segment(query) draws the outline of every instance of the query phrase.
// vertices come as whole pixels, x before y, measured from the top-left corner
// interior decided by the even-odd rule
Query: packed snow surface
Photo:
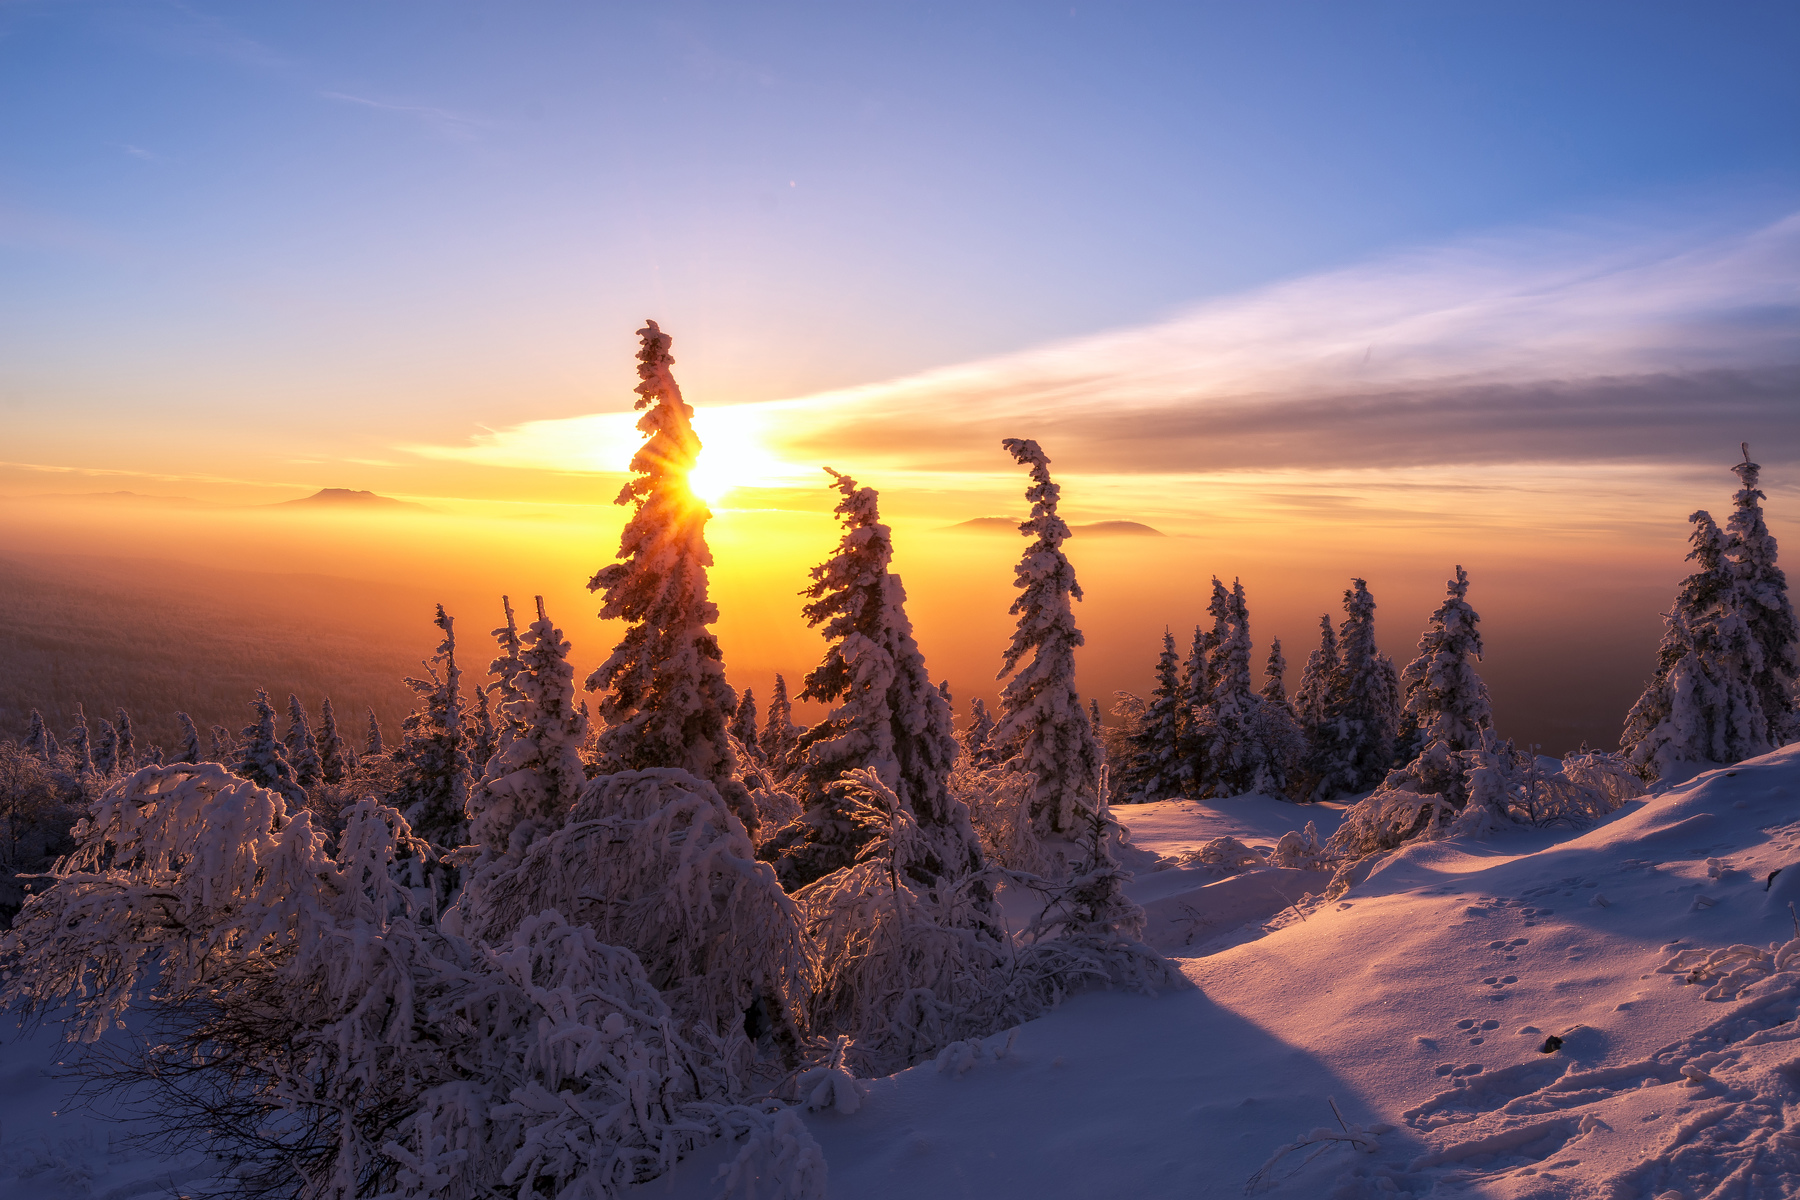
[[[1310,819],[1327,838],[1341,810],[1254,798],[1202,803],[1171,801],[1119,810],[1132,832],[1133,895],[1151,912],[1150,935],[1197,987],[1156,997],[1111,992],[1079,995],[1048,1016],[875,1083],[854,1111],[806,1114],[830,1164],[830,1195],[843,1198],[1078,1197],[1442,1197],[1655,1199],[1800,1196],[1800,917],[1800,745],[1717,771],[1626,807],[1587,831],[1523,829],[1484,841],[1415,844],[1391,855],[1337,902],[1316,899],[1330,873],[1306,868],[1175,866],[1221,836],[1261,850]],[[71,1107],[52,1044],[23,1034],[0,1048],[0,1198],[149,1197],[173,1194],[205,1164],[160,1162],[117,1141],[130,1124]],[[710,1200],[730,1148],[714,1147],[641,1189],[645,1195]]]

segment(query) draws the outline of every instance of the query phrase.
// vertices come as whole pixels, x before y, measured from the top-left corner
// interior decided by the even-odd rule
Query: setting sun
[[[696,411],[692,424],[703,445],[697,463],[688,478],[691,491],[709,505],[721,503],[735,488],[776,486],[813,473],[808,468],[787,463],[766,448],[761,439],[761,423],[755,410],[747,406]]]

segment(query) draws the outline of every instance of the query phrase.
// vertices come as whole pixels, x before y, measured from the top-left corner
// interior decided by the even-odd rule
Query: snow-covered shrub
[[[24,900],[26,884],[17,876],[43,871],[74,847],[69,831],[83,811],[80,788],[76,780],[21,744],[0,740],[0,928],[6,928]]]
[[[1479,749],[1448,753],[1438,741],[1408,766],[1390,772],[1382,787],[1351,808],[1327,846],[1336,857],[1353,859],[1394,848],[1409,840],[1456,836],[1485,836],[1513,825],[1584,825],[1619,808],[1627,799],[1643,794],[1643,785],[1622,756],[1587,753],[1570,756],[1560,764],[1532,757],[1486,731]]]
[[[737,1031],[772,1035],[785,1051],[794,1045],[794,1007],[804,1003],[808,964],[794,903],[782,889],[769,865],[757,862],[747,831],[710,783],[677,768],[603,775],[587,783],[562,828],[541,834],[517,855],[473,869],[448,924],[470,938],[499,943],[535,914],[551,908],[593,929],[600,940],[632,949],[684,1028],[694,1022],[723,1037]]]
[[[1048,851],[1045,841],[1036,835],[1029,812],[1033,777],[995,764],[986,764],[967,754],[958,759],[949,777],[950,794],[966,806],[987,862],[1011,870],[1050,875],[1059,873],[1058,860]]]
[[[1210,840],[1197,849],[1179,855],[1179,863],[1185,867],[1208,867],[1224,875],[1264,866],[1266,860],[1262,853],[1229,836],[1222,836]]]
[[[1184,977],[1141,941],[1146,922],[1144,910],[1124,893],[1124,886],[1134,875],[1119,864],[1113,850],[1125,835],[1106,802],[1108,780],[1102,772],[1096,802],[1077,809],[1078,844],[1083,852],[1066,879],[1054,882],[1008,873],[1009,883],[1036,893],[1045,903],[1021,932],[1020,959],[1066,988],[1086,978],[1101,978],[1110,986],[1121,986],[1152,994],[1159,988],[1187,986]]]
[[[167,1141],[225,1155],[229,1172],[254,1191],[308,1197],[619,1197],[627,1185],[660,1175],[687,1150],[717,1138],[782,1133],[770,1107],[747,1106],[724,1039],[689,1044],[633,954],[550,912],[531,915],[493,946],[445,933],[418,920],[422,889],[407,885],[424,847],[394,808],[363,800],[348,814],[333,855],[304,812],[290,812],[279,797],[208,763],[144,769],[107,790],[50,890],[31,899],[0,947],[0,1002],[38,1013],[69,1005],[73,1036],[91,1041],[130,1006],[144,1005],[160,1020],[139,1061],[95,1060],[103,1080],[149,1089]],[[816,1175],[787,1195],[823,1195]]]
[[[1308,821],[1302,831],[1289,830],[1283,833],[1267,856],[1269,865],[1281,868],[1302,869],[1319,869],[1327,860],[1327,853],[1320,841],[1315,822]]]

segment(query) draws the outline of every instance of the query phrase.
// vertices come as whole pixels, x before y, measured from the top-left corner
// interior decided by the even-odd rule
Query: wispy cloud
[[[432,106],[400,103],[375,99],[337,91],[323,91],[319,94],[326,99],[395,114],[418,121],[439,135],[460,140],[472,138],[482,131],[497,126],[493,121]]]
[[[907,471],[1003,471],[996,442],[1003,436],[1036,436],[1065,470],[1092,473],[1168,473],[1521,462],[1688,461],[1749,439],[1764,462],[1800,460],[1800,215],[1726,238],[1627,242],[1544,234],[1478,241],[1298,279],[1203,305],[1166,321],[815,396],[720,410],[780,460],[854,462]],[[464,447],[413,449],[476,461],[582,469],[623,466],[632,442],[628,417],[614,414],[525,424],[483,434]]]

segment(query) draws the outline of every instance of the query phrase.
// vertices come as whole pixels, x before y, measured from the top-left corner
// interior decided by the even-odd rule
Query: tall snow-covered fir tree
[[[479,777],[497,748],[498,734],[490,704],[488,689],[478,685],[475,689],[476,709],[468,751],[473,772]]]
[[[1279,797],[1287,793],[1302,749],[1301,735],[1285,704],[1272,703],[1254,689],[1251,664],[1251,643],[1245,594],[1241,582],[1236,580],[1223,606],[1224,616],[1208,666],[1212,684],[1209,702],[1192,713],[1192,737],[1204,754],[1200,776],[1207,795],[1232,796],[1253,792]]]
[[[1744,461],[1731,467],[1742,482],[1726,525],[1726,556],[1732,575],[1731,599],[1735,615],[1745,624],[1753,650],[1749,663],[1749,682],[1766,722],[1765,740],[1771,749],[1786,745],[1800,735],[1795,698],[1796,679],[1800,674],[1800,626],[1788,594],[1785,574],[1777,564],[1777,542],[1767,529],[1761,503],[1767,497],[1758,487],[1761,466],[1750,460],[1748,443],[1743,445]]]
[[[1746,446],[1745,461],[1733,467],[1741,482],[1727,530],[1720,530],[1706,511],[1692,513],[1689,558],[1697,567],[1681,584],[1666,622],[1655,673],[1627,718],[1620,746],[1636,768],[1648,778],[1671,776],[1685,764],[1729,763],[1760,755],[1793,739],[1796,627],[1783,573],[1775,562],[1775,540],[1768,534],[1760,506],[1759,466],[1749,460]]]
[[[331,699],[325,696],[322,704],[321,727],[316,737],[316,748],[319,760],[321,779],[327,784],[335,786],[342,783],[350,764],[346,754],[347,747],[338,729]]]
[[[382,730],[372,707],[367,707],[367,714],[368,719],[365,740],[365,747],[363,753],[365,757],[375,757],[383,755],[385,751]]]
[[[70,730],[68,740],[68,747],[73,769],[78,776],[92,775],[94,768],[90,732],[83,706],[79,702],[76,706],[75,723]]]
[[[133,770],[137,764],[137,754],[134,730],[128,711],[121,707],[115,710],[118,737],[117,754],[119,770],[126,772]]]
[[[1336,634],[1328,614],[1321,614],[1321,645],[1309,654],[1293,702],[1303,729],[1311,742],[1317,729],[1325,722],[1332,692],[1332,684],[1339,670],[1340,656]]]
[[[464,743],[469,736],[461,690],[461,672],[456,662],[453,620],[439,604],[433,624],[445,634],[433,658],[425,663],[426,677],[405,679],[417,698],[417,706],[404,722],[405,740],[393,756],[400,767],[390,801],[405,815],[415,834],[440,848],[453,849],[468,843],[466,806],[473,774]]]
[[[210,728],[211,748],[210,760],[223,766],[237,761],[237,742],[230,730],[225,725],[213,724]]]
[[[104,718],[99,718],[100,732],[95,745],[94,756],[94,770],[103,778],[110,778],[118,773],[120,765],[119,740],[116,728],[112,723]]]
[[[752,688],[746,687],[740,695],[737,710],[733,718],[730,728],[732,734],[751,756],[761,758],[758,724],[758,711]]]
[[[1060,488],[1051,478],[1048,458],[1034,440],[1008,438],[1001,443],[1018,464],[1029,467],[1031,513],[1019,530],[1031,539],[1015,569],[1015,587],[1020,591],[1009,611],[1018,618],[1014,634],[1004,654],[1000,677],[1012,676],[1001,692],[996,740],[1011,751],[1010,768],[1035,775],[1028,809],[1038,834],[1073,834],[1078,808],[1096,806],[1101,752],[1075,688],[1074,652],[1086,640],[1074,621],[1072,602],[1083,598],[1073,567],[1060,547],[1071,534],[1058,513]]]
[[[296,780],[302,788],[314,788],[322,779],[322,768],[316,737],[311,729],[308,715],[296,694],[289,694],[289,727],[284,739],[284,748]]]
[[[281,741],[277,736],[275,712],[269,703],[266,691],[260,689],[252,706],[256,714],[254,721],[242,730],[243,741],[236,751],[237,759],[232,769],[235,774],[279,795],[297,810],[306,804],[307,796],[303,787],[298,783]]]
[[[542,597],[537,598],[537,617],[520,640],[501,721],[514,732],[487,762],[485,773],[469,800],[472,840],[483,847],[482,857],[489,860],[521,852],[539,833],[561,825],[586,780],[579,752],[588,734],[586,717],[575,701],[574,668],[568,660],[569,644],[545,613]]]
[[[25,751],[47,762],[54,762],[58,754],[59,748],[53,735],[46,724],[40,711],[33,709],[31,713],[31,721],[24,747]]]
[[[1335,639],[1326,636],[1316,657],[1309,661],[1298,704],[1307,733],[1309,774],[1315,799],[1370,790],[1380,783],[1391,766],[1399,708],[1398,677],[1392,661],[1379,653],[1374,635],[1374,600],[1360,577],[1344,592],[1345,617]],[[1315,673],[1315,662],[1321,674],[1335,655],[1336,663],[1327,680]]]
[[[1457,564],[1444,601],[1431,616],[1419,642],[1417,655],[1400,674],[1402,706],[1394,760],[1401,765],[1418,757],[1427,747],[1440,743],[1448,754],[1481,748],[1483,731],[1492,727],[1492,716],[1488,693],[1475,668],[1484,648],[1478,628],[1479,616],[1467,601],[1469,582],[1463,567]]]
[[[515,613],[510,603],[510,597],[502,595],[505,624],[491,631],[498,644],[499,652],[489,665],[487,673],[495,679],[485,689],[494,696],[495,730],[493,750],[497,752],[504,750],[508,741],[518,732],[507,717],[508,705],[519,696],[512,682],[520,667],[521,644]]]
[[[1133,754],[1131,761],[1119,774],[1115,785],[1133,802],[1150,802],[1181,795],[1184,784],[1180,744],[1186,725],[1185,691],[1172,633],[1165,628],[1163,647],[1155,669],[1157,682],[1141,724],[1132,738]]]
[[[804,731],[792,721],[792,705],[784,678],[781,674],[776,674],[766,720],[759,735],[759,743],[764,761],[770,771],[779,777],[791,769],[791,757],[798,737]]]
[[[204,760],[204,753],[201,747],[199,730],[187,712],[181,711],[175,714],[179,726],[182,732],[182,740],[169,760],[170,764],[197,764]]]
[[[1286,660],[1282,651],[1280,638],[1273,638],[1264,671],[1264,682],[1260,693],[1264,699],[1279,707],[1298,725],[1298,713],[1286,689],[1285,682]]]
[[[807,675],[801,696],[835,705],[825,719],[801,734],[792,756],[798,770],[792,780],[804,805],[801,815],[759,847],[759,857],[774,863],[784,885],[794,890],[854,862],[876,834],[856,817],[842,780],[847,772],[870,767],[915,816],[926,849],[909,863],[916,881],[927,886],[977,870],[983,861],[966,807],[949,793],[948,778],[958,751],[952,714],[928,674],[905,610],[905,590],[891,570],[891,529],[880,521],[876,491],[828,468],[840,499],[835,509],[844,529],[836,554],[813,570],[803,614],[830,643],[822,663]]]
[[[692,412],[671,373],[670,338],[651,320],[639,333],[637,408],[646,411],[636,426],[646,439],[629,464],[634,474],[615,501],[635,508],[621,535],[619,561],[598,571],[588,585],[603,595],[602,619],[622,619],[628,628],[616,648],[586,681],[587,690],[599,692],[599,713],[604,725],[596,743],[602,773],[649,768],[681,768],[712,783],[749,829],[757,827],[755,807],[737,774],[726,726],[738,703],[726,679],[719,643],[708,627],[718,620],[718,608],[708,597],[708,570],[713,561],[703,533],[711,511],[692,492],[688,480],[702,446],[691,427]]]
[[[996,722],[981,697],[976,697],[971,702],[971,718],[969,726],[962,736],[964,748],[970,760],[978,766],[991,767],[998,763],[998,749],[993,738]]]
[[[1231,632],[1231,596],[1216,575],[1212,579],[1208,611],[1213,620],[1210,630],[1197,626],[1183,676],[1185,707],[1179,741],[1184,794],[1195,797],[1213,794],[1215,781],[1211,776],[1213,751],[1208,742],[1211,730],[1196,719],[1196,715],[1211,705],[1221,681],[1221,651]]]

